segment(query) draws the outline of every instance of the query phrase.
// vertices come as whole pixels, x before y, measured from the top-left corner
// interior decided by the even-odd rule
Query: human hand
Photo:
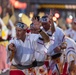
[[[53,25],[53,14],[51,13],[49,14],[45,14],[48,16],[48,20],[51,25]]]
[[[8,45],[8,49],[11,51],[15,51],[16,50],[16,46],[12,43]]]
[[[54,52],[58,53],[56,52],[60,52],[61,48],[59,46],[55,48],[54,51]]]
[[[65,43],[64,41],[60,46],[61,49],[66,49],[67,45],[66,41]]]
[[[34,27],[33,25],[34,29],[36,29],[38,31],[39,31],[41,26],[41,22],[36,19],[34,22]]]

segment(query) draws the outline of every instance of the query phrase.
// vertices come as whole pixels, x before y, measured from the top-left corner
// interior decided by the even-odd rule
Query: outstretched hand
[[[8,49],[11,51],[15,51],[16,50],[16,46],[12,43],[8,45]]]
[[[10,63],[14,57],[16,49],[16,46],[12,43],[8,45],[8,49],[12,52],[10,56]]]
[[[67,45],[66,41],[65,43],[64,41],[60,46],[61,49],[66,49]]]

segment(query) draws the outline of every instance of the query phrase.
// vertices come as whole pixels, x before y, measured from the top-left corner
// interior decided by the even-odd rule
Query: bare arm
[[[10,51],[12,52],[10,56],[10,63],[14,57],[15,53],[15,51]]]
[[[41,24],[41,22],[36,20],[35,21],[37,22],[34,23],[34,27],[37,31],[38,32],[39,32],[43,39],[45,43],[49,42],[50,40],[49,36],[41,29],[40,30]]]
[[[11,62],[14,57],[16,48],[14,44],[12,43],[8,45],[8,50],[12,51],[11,52],[11,54],[9,58],[10,58],[10,60]]]
[[[75,62],[73,61],[71,61],[71,63],[69,67],[69,72],[72,73],[70,72],[75,72],[76,68]]]
[[[43,38],[45,43],[49,42],[50,40],[49,36],[42,30],[39,31],[39,32],[42,37]]]

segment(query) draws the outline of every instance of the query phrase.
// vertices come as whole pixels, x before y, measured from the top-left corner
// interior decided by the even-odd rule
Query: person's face
[[[46,32],[47,31],[50,29],[50,24],[47,22],[43,23],[42,24],[42,25]]]
[[[16,37],[19,39],[23,39],[24,35],[25,37],[26,30],[22,29],[18,27],[16,27]]]
[[[73,29],[76,30],[76,23],[73,23],[72,26]]]
[[[30,27],[31,33],[35,33],[35,31],[33,27]]]
[[[38,32],[34,27],[30,27],[31,33],[39,34],[38,33]]]
[[[39,25],[40,24],[40,20],[39,22],[37,18],[36,19],[34,18],[33,17],[32,22],[34,25]]]

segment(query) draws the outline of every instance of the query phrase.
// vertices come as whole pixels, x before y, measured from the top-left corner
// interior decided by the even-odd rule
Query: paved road
[[[7,72],[0,74],[1,75],[9,75],[9,71],[5,71]]]

